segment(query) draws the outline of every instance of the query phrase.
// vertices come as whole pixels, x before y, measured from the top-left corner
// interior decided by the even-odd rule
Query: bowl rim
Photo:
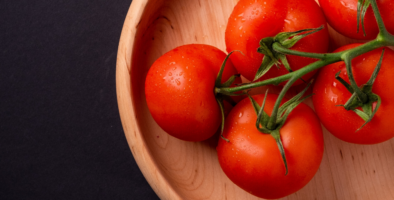
[[[134,106],[134,101],[131,97],[132,93],[131,80],[130,73],[132,69],[132,58],[135,41],[135,37],[138,30],[139,24],[149,0],[133,0],[130,6],[126,17],[123,26],[119,42],[116,65],[116,89],[118,108],[122,125],[129,147],[136,162],[143,175],[160,199],[182,199],[167,180],[162,173],[156,162],[152,158],[150,151],[143,137],[137,122]]]

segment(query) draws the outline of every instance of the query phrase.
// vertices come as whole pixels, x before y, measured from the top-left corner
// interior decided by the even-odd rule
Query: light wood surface
[[[145,77],[150,66],[160,55],[180,45],[194,43],[210,44],[225,51],[224,34],[227,20],[237,0],[133,0],[132,4],[125,21],[119,45],[117,61],[116,76],[117,95],[120,114],[125,134],[134,157],[145,177],[153,189],[161,199],[172,200],[184,199],[189,200],[254,200],[258,198],[249,194],[236,186],[225,176],[219,165],[215,149],[217,139],[213,138],[207,141],[197,143],[181,141],[166,134],[153,120],[147,108],[144,93],[144,85]],[[298,192],[282,199],[295,200],[360,200],[369,199],[390,200],[394,198],[394,139],[377,145],[364,146],[346,143],[339,140],[324,130],[325,148],[324,156],[320,168],[315,176],[308,185]],[[332,38],[332,48],[349,43],[356,42],[339,35],[330,29],[330,34]]]

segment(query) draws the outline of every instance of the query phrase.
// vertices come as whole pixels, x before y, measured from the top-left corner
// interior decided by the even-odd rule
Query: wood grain
[[[224,35],[227,19],[238,0],[133,0],[125,21],[119,45],[116,72],[116,82],[119,110],[125,134],[131,150],[142,172],[153,189],[161,199],[175,200],[179,199],[196,200],[254,200],[259,198],[251,195],[234,185],[225,175],[220,168],[215,149],[217,139],[213,138],[206,141],[197,143],[181,141],[166,134],[153,120],[147,108],[144,93],[144,83],[147,72],[152,63],[160,56],[166,52],[180,45],[195,43],[209,44],[225,51]],[[394,174],[391,170],[394,166],[394,139],[377,145],[364,146],[346,143],[339,140],[324,130],[325,150],[320,169],[308,185],[298,192],[283,199],[290,200],[331,200],[336,199],[340,200],[373,199],[385,200],[394,199]],[[332,48],[357,41],[346,38],[330,29]]]

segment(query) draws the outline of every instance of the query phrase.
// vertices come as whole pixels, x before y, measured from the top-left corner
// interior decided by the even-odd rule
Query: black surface
[[[154,199],[158,198],[142,175],[128,147],[122,128],[116,100],[115,75],[117,49],[121,31],[131,0],[0,0],[0,174],[0,199]]]

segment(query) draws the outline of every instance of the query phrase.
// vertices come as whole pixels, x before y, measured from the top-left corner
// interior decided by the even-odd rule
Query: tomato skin
[[[251,81],[253,80],[257,71],[261,64],[264,55],[257,52],[260,40],[266,37],[271,37],[281,32],[290,32],[308,28],[317,28],[322,25],[326,25],[326,21],[322,12],[316,2],[312,0],[304,0],[300,1],[292,0],[240,0],[235,7],[229,18],[225,34],[225,40],[228,53],[235,50],[243,51],[244,56],[240,53],[234,53],[230,58],[237,70],[242,75],[247,79]],[[328,32],[326,26],[323,30],[308,36],[302,39],[290,49],[307,52],[323,53],[328,51]],[[291,68],[295,71],[315,61],[315,59],[288,55],[287,58]],[[289,73],[281,64],[279,68],[274,66],[259,80],[267,79]],[[311,72],[302,77],[305,81],[311,78],[315,72]],[[296,84],[302,83],[302,81],[297,81]]]
[[[335,136],[340,139],[347,142],[359,144],[374,144],[386,141],[394,136],[394,130],[392,126],[394,121],[394,117],[392,113],[394,112],[394,94],[389,87],[394,86],[394,69],[391,64],[394,63],[394,51],[386,47],[381,68],[379,73],[373,85],[372,92],[380,96],[381,100],[381,105],[372,120],[359,130],[357,131],[364,123],[364,120],[352,111],[346,111],[343,106],[336,105],[344,105],[351,96],[351,94],[340,82],[335,79],[335,74],[341,70],[340,76],[349,83],[347,75],[346,67],[344,62],[338,62],[324,67],[320,71],[315,83],[313,90],[315,94],[313,97],[313,102],[316,112],[325,128]],[[360,86],[364,84],[368,81],[380,58],[382,49],[378,49],[357,57],[352,60],[352,69],[356,83]],[[339,48],[335,52],[347,50],[358,46],[362,44],[353,44]]]
[[[226,175],[237,185],[246,191],[258,197],[271,199],[284,197],[297,191],[306,185],[312,178],[318,169],[322,159],[324,148],[322,131],[320,123],[313,110],[306,105],[302,103],[292,111],[283,127],[280,131],[282,142],[284,147],[288,165],[288,173],[285,177],[285,167],[277,145],[274,138],[270,135],[259,132],[255,126],[257,117],[249,99],[247,98],[237,104],[231,111],[226,120],[224,132],[224,136],[231,141],[228,143],[220,138],[217,150],[219,162]],[[268,94],[264,110],[270,115],[277,97],[275,94]],[[252,97],[261,105],[265,95],[256,95]]]
[[[367,10],[364,19],[364,23],[366,35],[365,38],[362,28],[361,23],[357,34],[357,6],[358,0],[319,0],[320,5],[323,10],[327,20],[330,25],[338,32],[350,38],[357,39],[362,39],[366,40],[373,39],[377,36],[379,30],[373,12],[371,5]],[[394,8],[394,1],[390,0],[377,0],[378,7],[380,11],[383,21],[387,28],[390,33],[394,33],[394,15],[391,13]]]
[[[221,113],[214,94],[214,87],[216,76],[227,54],[213,46],[196,44],[191,44],[178,47],[166,53],[155,61],[148,72],[145,83],[145,94],[148,107],[152,116],[159,126],[169,134],[177,138],[188,141],[201,141],[209,138],[216,132],[221,123]],[[237,73],[231,62],[227,62],[223,75],[222,81],[226,80],[232,75]]]

